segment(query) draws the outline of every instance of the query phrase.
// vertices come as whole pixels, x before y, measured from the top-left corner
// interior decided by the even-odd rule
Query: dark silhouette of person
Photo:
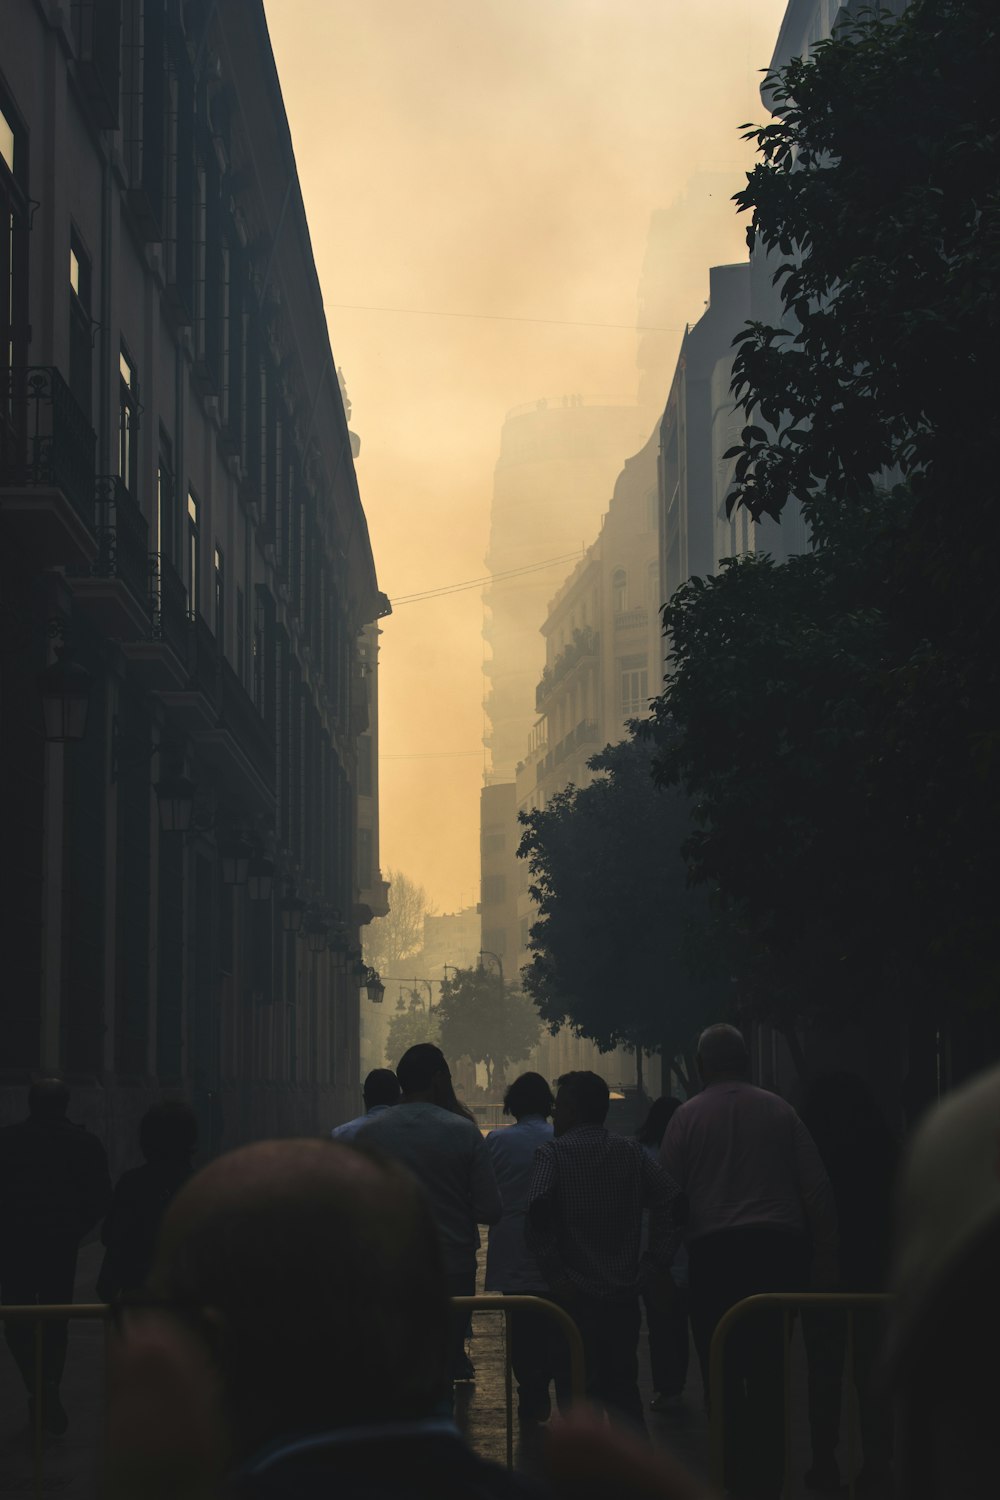
[[[690,1311],[694,1338],[708,1396],[709,1356],[714,1329],[731,1306],[757,1293],[831,1289],[837,1282],[837,1223],[833,1190],[815,1144],[795,1110],[783,1099],[749,1083],[749,1056],[742,1034],[732,1025],[716,1024],[701,1032],[696,1056],[704,1088],[674,1112],[663,1141],[660,1159],[686,1197],[685,1240],[688,1248]],[[782,1314],[766,1310],[745,1315],[727,1337],[725,1359],[726,1484],[746,1500],[775,1500],[784,1486],[785,1416],[782,1394],[784,1339]]]
[[[106,1252],[97,1284],[97,1295],[104,1301],[144,1288],[152,1261],[157,1233],[166,1207],[192,1171],[192,1160],[197,1141],[197,1119],[191,1107],[181,1100],[162,1100],[149,1108],[139,1124],[139,1142],[145,1164],[124,1173],[116,1185],[101,1233]]]
[[[358,1143],[374,1147],[407,1166],[424,1186],[440,1234],[451,1295],[475,1295],[479,1225],[499,1222],[502,1205],[489,1152],[478,1126],[456,1099],[447,1062],[439,1047],[425,1042],[408,1049],[395,1069],[402,1092],[401,1102],[372,1121],[355,1138]],[[472,1367],[464,1348],[467,1318],[458,1312],[454,1316],[450,1371],[454,1380],[468,1379]]]
[[[820,1154],[833,1187],[839,1228],[840,1289],[847,1292],[880,1292],[886,1290],[889,1268],[892,1196],[900,1149],[875,1098],[863,1080],[849,1072],[832,1072],[814,1079],[808,1088],[801,1114]],[[840,1427],[847,1320],[842,1313],[813,1309],[802,1314],[809,1375],[809,1409],[813,1462],[806,1476],[807,1487],[826,1490],[840,1486],[836,1451]],[[876,1370],[883,1315],[877,1310],[858,1310],[853,1317],[853,1367],[849,1373],[857,1389],[864,1462],[859,1481],[872,1489],[887,1485],[892,1453],[890,1414],[877,1394]]]
[[[334,1128],[330,1133],[332,1139],[345,1143],[353,1138],[375,1117],[398,1103],[401,1091],[395,1073],[389,1068],[377,1068],[369,1072],[364,1081],[362,1090],[365,1113]]]
[[[682,1245],[675,1254],[671,1269],[675,1295],[667,1300],[649,1296],[643,1287],[642,1294],[648,1337],[650,1367],[654,1393],[649,1408],[654,1411],[669,1410],[671,1402],[683,1392],[687,1376],[689,1360],[688,1264],[686,1251]],[[681,1104],[680,1100],[666,1094],[652,1102],[645,1118],[636,1133],[637,1141],[654,1161],[659,1162],[661,1144],[669,1122]]]
[[[109,1468],[105,1493],[111,1500],[224,1493],[240,1500],[327,1500],[510,1500],[539,1494],[530,1482],[478,1458],[451,1424],[434,1416],[448,1384],[449,1312],[447,1274],[428,1200],[410,1172],[358,1143],[293,1140],[256,1143],[219,1158],[193,1176],[173,1200],[164,1219],[150,1286],[165,1308],[126,1320],[121,1343],[112,1348]]]
[[[95,1228],[107,1206],[111,1186],[105,1149],[93,1135],[66,1119],[71,1090],[57,1078],[45,1078],[32,1083],[28,1092],[28,1119],[0,1130],[0,1300],[7,1305],[69,1304],[73,1301],[78,1248],[83,1238]],[[59,1435],[66,1430],[69,1419],[58,1395],[67,1352],[67,1323],[46,1321],[42,1330],[42,1422],[48,1432]],[[31,1322],[8,1322],[7,1340],[29,1395],[29,1420],[35,1420],[35,1332]]]
[[[561,1076],[554,1106],[554,1136],[536,1149],[528,1196],[525,1237],[553,1296],[576,1321],[583,1341],[588,1395],[601,1406],[644,1430],[644,1414],[638,1386],[638,1341],[641,1324],[640,1287],[648,1282],[651,1295],[670,1296],[669,1268],[682,1235],[676,1211],[678,1189],[665,1171],[633,1139],[611,1134],[605,1126],[610,1099],[607,1081],[590,1071],[576,1071]],[[642,1254],[644,1211],[648,1218],[648,1246]]]

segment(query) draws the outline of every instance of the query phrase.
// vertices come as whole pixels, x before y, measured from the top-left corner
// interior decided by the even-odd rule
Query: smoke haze
[[[493,474],[505,412],[521,402],[573,393],[635,397],[639,384],[635,324],[651,214],[676,202],[697,174],[724,174],[736,191],[752,158],[737,128],[763,114],[757,90],[786,7],[782,0],[474,0],[266,0],[267,16],[292,133],[336,360],[343,369],[362,446],[357,468],[381,585],[390,598],[483,575]],[[478,797],[483,765],[482,602],[475,590],[401,608],[384,625],[381,660],[381,863],[406,871],[443,911],[479,900]],[[661,409],[683,322],[697,320],[708,292],[708,265],[743,258],[745,226],[725,206],[701,204],[691,217],[703,284],[663,265],[659,316],[673,318]],[[553,593],[567,569],[554,568]]]

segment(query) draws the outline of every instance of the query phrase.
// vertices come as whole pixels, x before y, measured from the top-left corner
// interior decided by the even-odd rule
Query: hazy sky
[[[362,446],[357,468],[381,586],[391,597],[483,576],[494,468],[506,410],[542,395],[635,395],[637,289],[651,211],[669,206],[697,171],[729,171],[735,191],[751,158],[737,126],[761,118],[758,71],[769,62],[786,0],[266,0],[267,16],[291,128],[336,361],[343,369]],[[394,866],[423,884],[441,912],[479,900],[478,800],[483,768],[482,608],[478,589],[401,608],[384,625],[380,663],[382,867]],[[741,257],[743,226],[733,215],[732,228],[704,247],[705,287],[684,316],[695,322],[707,292],[707,266]]]

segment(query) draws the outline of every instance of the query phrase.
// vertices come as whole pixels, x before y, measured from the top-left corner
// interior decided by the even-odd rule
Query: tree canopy
[[[527,1058],[538,1039],[540,1026],[537,1014],[518,986],[480,964],[470,968],[457,968],[442,981],[440,1001],[436,1014],[440,1019],[440,1045],[449,1061],[465,1057],[486,1067],[488,1092],[503,1088],[507,1067]]]
[[[587,763],[599,773],[587,787],[570,786],[553,797],[546,808],[520,815],[525,829],[518,853],[528,860],[539,917],[531,929],[532,962],[522,970],[523,984],[552,1032],[566,1024],[607,1051],[620,1044],[661,1052],[668,1061],[685,1057],[700,1026],[712,1020],[727,993],[726,978],[712,960],[707,935],[711,915],[705,893],[689,890],[681,849],[692,828],[687,797],[675,789],[660,790],[653,784],[649,747],[629,740],[606,748]]]
[[[441,1019],[437,1008],[429,1009],[426,1000],[416,992],[411,990],[407,998],[401,993],[397,1003],[397,1008],[390,1021],[387,1038],[387,1054],[394,1069],[405,1052],[412,1046],[428,1042],[440,1045]]]
[[[429,909],[425,889],[400,871],[387,870],[385,877],[389,885],[389,912],[387,916],[373,920],[363,932],[364,960],[384,976],[398,976],[400,965],[419,951],[423,943],[423,919]]]

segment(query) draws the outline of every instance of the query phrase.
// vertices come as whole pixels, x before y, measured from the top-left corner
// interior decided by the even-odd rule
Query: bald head
[[[353,1146],[321,1140],[261,1142],[221,1157],[193,1177],[174,1200],[163,1222],[152,1279],[154,1289],[168,1299],[207,1308],[219,1329],[217,1354],[236,1451],[248,1452],[281,1433],[425,1415],[443,1390],[448,1295],[435,1229],[417,1184],[401,1169]]]
[[[719,1023],[708,1027],[700,1035],[697,1047],[697,1061],[700,1075],[705,1085],[726,1080],[747,1078],[749,1071],[749,1056],[743,1035],[736,1027],[725,1023]]]

